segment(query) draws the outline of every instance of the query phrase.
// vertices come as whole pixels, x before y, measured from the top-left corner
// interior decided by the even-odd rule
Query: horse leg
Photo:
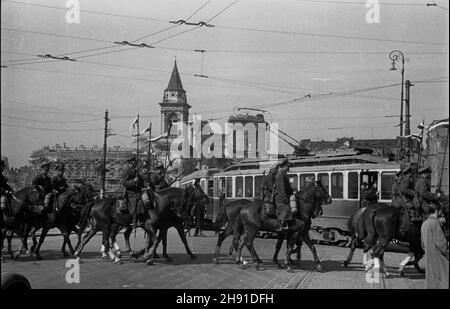
[[[299,237],[297,241],[296,255],[297,261],[297,267],[300,268],[301,266],[301,250],[303,242],[301,238]]]
[[[424,274],[425,272],[425,270],[419,266],[419,262],[421,258],[421,254],[417,253],[415,255],[414,266],[415,268],[419,273]]]
[[[352,239],[350,245],[350,250],[347,258],[344,262],[344,267],[347,267],[350,262],[352,261],[356,247],[356,241],[357,243],[356,237],[352,237]]]
[[[124,236],[126,249],[125,249],[128,254],[130,254],[130,256],[134,257],[134,253],[131,248],[130,243],[130,237],[133,230],[134,229],[130,226],[127,226],[125,231],[124,232]]]
[[[63,244],[64,248],[65,248],[66,243],[72,256],[74,255],[75,251],[71,243],[70,238],[70,230],[66,229],[67,228],[62,228],[61,232],[64,239],[64,243]],[[66,252],[65,249],[64,251],[63,250],[64,257],[68,257],[68,255]]]
[[[184,229],[182,223],[177,223],[175,226],[176,229],[183,244],[185,248],[186,252],[190,257],[193,260],[197,258],[195,254],[194,255],[188,245],[186,237],[184,233]],[[167,234],[167,231],[166,232]]]
[[[407,257],[399,264],[399,266],[398,270],[401,276],[404,276],[404,267],[410,263],[414,258],[414,256],[412,252],[409,252]]]
[[[219,233],[215,251],[214,255],[213,260],[216,264],[219,264],[219,261],[220,249],[223,242],[227,237],[233,233],[233,230],[231,226],[229,225],[228,224],[226,228],[223,232]],[[231,257],[234,247],[234,243],[233,242],[230,247],[229,254]]]
[[[323,270],[320,261],[319,257],[318,257],[316,249],[313,242],[312,241],[309,236],[309,233],[305,233],[305,234],[301,236],[302,240],[304,241],[311,251],[313,255],[314,261],[316,265],[316,269],[318,272],[322,272]]]
[[[97,227],[93,226],[92,226],[88,233],[84,236],[82,240],[80,245],[77,248],[74,254],[75,257],[79,260],[80,260],[80,255],[84,247],[93,236],[97,233],[98,229]]]
[[[236,256],[235,260],[238,265],[240,265],[240,268],[245,268],[244,266],[246,265],[242,264],[241,265],[242,257],[242,250],[246,242],[246,240],[248,236],[247,232],[244,232],[244,233],[241,238],[238,245],[237,249]]]
[[[41,233],[40,238],[39,236],[39,241],[37,245],[34,250],[34,252],[36,256],[37,260],[42,260],[42,256],[40,254],[40,248],[44,241],[47,234],[50,229],[49,227],[43,227]],[[33,243],[34,241],[35,235],[33,235]]]
[[[158,236],[158,244],[161,240],[162,241],[163,249],[163,256],[166,260],[168,262],[173,262],[173,260],[167,253],[167,236],[168,230],[166,227],[165,229],[161,229]]]
[[[115,254],[120,260],[121,257],[121,252],[120,247],[117,242],[116,237],[119,232],[121,228],[118,224],[113,224],[111,228],[110,238],[111,240],[111,248]]]
[[[8,230],[4,233],[1,234],[7,234],[5,235],[7,240],[8,252],[12,260],[13,259],[15,258],[14,255],[12,248],[12,244],[13,232],[9,230]]]
[[[292,272],[293,271],[292,268],[290,261],[290,257],[293,251],[294,247],[295,239],[293,234],[289,233],[288,232],[286,239],[287,242],[286,247],[285,266],[288,272]]]
[[[280,232],[278,235],[275,251],[272,260],[274,264],[279,268],[277,269],[282,269],[282,265],[279,263],[278,258],[279,251],[281,250],[282,245],[284,238],[284,237]]]
[[[107,227],[102,230],[103,238],[102,242],[105,248],[105,250],[109,256],[112,261],[114,261],[115,264],[121,264],[120,258],[116,256],[112,249],[110,245],[110,231],[111,227]]]
[[[253,262],[256,270],[264,270],[260,266],[261,263],[257,260],[259,259],[254,248],[253,243],[257,233],[256,229],[249,231],[245,240],[245,244],[250,253],[252,257]]]
[[[152,258],[153,254],[156,249],[156,245],[157,241],[156,234],[154,230],[151,226],[150,224],[146,225],[146,229],[147,233],[146,238],[146,243],[145,248],[144,259],[146,259],[146,264],[149,266],[154,265]]]

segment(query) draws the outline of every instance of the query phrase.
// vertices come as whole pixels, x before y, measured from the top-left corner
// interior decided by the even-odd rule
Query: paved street
[[[167,288],[192,289],[204,288],[223,289],[270,288],[315,289],[330,288],[335,289],[350,288],[370,289],[387,288],[420,289],[424,287],[424,275],[418,274],[413,268],[408,268],[405,277],[398,276],[395,268],[406,254],[386,253],[385,260],[391,276],[379,284],[368,284],[365,279],[365,273],[360,263],[362,259],[361,249],[356,251],[352,265],[345,269],[342,262],[348,254],[348,248],[317,245],[317,250],[323,265],[323,273],[316,272],[310,251],[306,246],[302,250],[302,267],[291,273],[276,268],[270,261],[275,245],[275,239],[256,239],[255,247],[264,264],[264,270],[256,271],[253,267],[243,270],[227,258],[226,254],[231,242],[231,237],[223,243],[220,265],[215,265],[212,260],[216,239],[213,232],[206,232],[207,237],[195,238],[191,237],[187,239],[193,252],[197,255],[197,259],[193,261],[186,255],[181,242],[175,230],[170,229],[168,239],[168,253],[174,260],[171,264],[162,259],[157,259],[154,266],[146,266],[142,258],[136,261],[125,255],[121,266],[102,259],[100,253],[101,235],[95,236],[86,247],[82,255],[83,262],[80,266],[80,284],[66,284],[66,260],[59,251],[62,243],[62,237],[52,235],[46,239],[41,251],[44,260],[38,262],[34,256],[24,256],[18,261],[11,260],[4,249],[2,253],[6,261],[2,265],[2,272],[16,272],[25,275],[30,281],[33,288]],[[143,231],[138,231],[135,239],[133,234],[131,240],[134,250],[142,249],[144,242]],[[119,235],[119,245],[124,249],[123,235]],[[284,259],[284,245],[280,255],[280,260]],[[13,243],[15,250],[18,244],[16,239]],[[244,248],[244,254],[248,257],[248,252]],[[76,238],[71,236],[74,243]],[[421,260],[422,267],[425,261]]]

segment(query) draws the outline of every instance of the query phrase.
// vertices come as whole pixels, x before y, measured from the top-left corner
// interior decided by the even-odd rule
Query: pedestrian
[[[449,289],[449,246],[439,221],[440,208],[437,196],[431,196],[430,198],[428,193],[424,197],[429,204],[431,213],[422,225],[421,230],[422,246],[425,251],[426,265],[426,270],[425,289]]]

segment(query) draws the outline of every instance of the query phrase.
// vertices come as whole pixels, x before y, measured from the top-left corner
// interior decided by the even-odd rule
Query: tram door
[[[364,182],[368,184],[368,188],[371,188],[374,182],[378,184],[378,172],[370,172],[366,170],[362,170],[360,174],[360,189],[359,187],[360,192],[359,197],[360,195],[360,202],[361,204],[362,192],[362,185]]]

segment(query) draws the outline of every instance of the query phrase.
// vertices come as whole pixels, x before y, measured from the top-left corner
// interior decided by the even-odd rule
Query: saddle
[[[142,194],[135,193],[131,193],[127,192],[123,197],[116,200],[116,212],[119,214],[123,214],[140,215],[145,213],[145,211],[142,200],[141,195]]]

